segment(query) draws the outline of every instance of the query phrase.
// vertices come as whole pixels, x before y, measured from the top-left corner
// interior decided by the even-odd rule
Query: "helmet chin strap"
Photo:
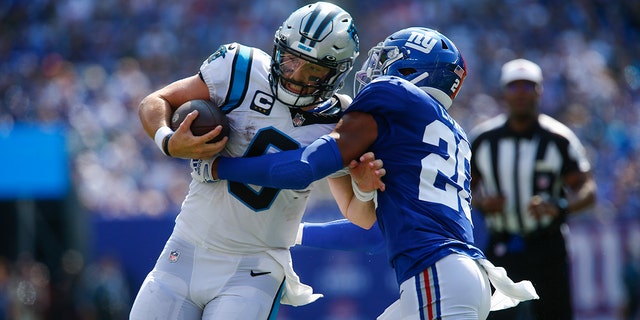
[[[419,88],[432,96],[439,102],[448,110],[452,103],[452,99],[440,90],[435,88],[424,86],[419,86]],[[416,85],[419,82],[425,79],[429,76],[429,72],[424,72],[419,75],[412,80],[410,82]]]
[[[421,89],[432,96],[439,102],[448,110],[449,108],[452,104],[452,99],[442,91],[438,89],[431,87],[418,87]]]

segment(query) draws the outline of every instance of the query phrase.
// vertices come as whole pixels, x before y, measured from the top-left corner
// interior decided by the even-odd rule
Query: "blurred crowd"
[[[83,205],[90,211],[111,218],[126,218],[139,215],[175,215],[188,184],[187,167],[185,161],[166,159],[143,132],[136,114],[137,103],[148,93],[174,80],[196,73],[202,61],[221,44],[234,41],[258,47],[270,53],[275,30],[286,16],[304,2],[292,1],[120,0],[91,1],[71,0],[57,1],[47,0],[21,1],[11,0],[0,3],[0,126],[6,128],[17,122],[61,123],[67,130],[74,185]],[[640,158],[638,137],[640,129],[640,2],[632,0],[575,0],[562,2],[521,0],[447,1],[369,1],[365,7],[356,1],[336,1],[352,13],[359,30],[362,51],[359,60],[364,61],[368,49],[393,31],[411,25],[423,25],[438,29],[453,39],[465,56],[469,73],[452,113],[466,129],[502,110],[496,92],[500,64],[515,57],[525,57],[543,66],[545,77],[544,111],[568,123],[586,144],[595,168],[603,211],[636,216],[640,204]],[[351,93],[350,82],[342,92]]]
[[[166,158],[142,130],[137,115],[137,105],[146,94],[177,79],[197,73],[201,62],[221,44],[235,41],[260,48],[271,54],[274,32],[288,14],[306,2],[290,0],[184,0],[180,1],[158,0],[5,0],[0,2],[0,130],[9,130],[14,124],[23,122],[62,126],[66,130],[74,190],[86,212],[107,219],[176,216],[190,180],[186,160]],[[360,35],[361,53],[356,64],[363,63],[369,48],[392,32],[411,25],[426,26],[440,30],[456,43],[466,59],[469,74],[451,112],[467,131],[477,123],[502,111],[498,90],[500,65],[511,59],[521,57],[535,61],[542,66],[545,78],[543,111],[564,122],[576,132],[588,149],[599,191],[598,206],[587,219],[640,219],[640,114],[640,0],[569,0],[560,2],[549,0],[467,0],[427,1],[423,0],[367,1],[334,1],[352,13]],[[351,82],[342,91],[351,94]]]
[[[68,250],[61,256],[59,268],[51,268],[43,263],[34,259],[30,254],[23,254],[15,261],[9,261],[4,258],[0,258],[0,320],[6,320],[76,319],[89,320],[126,319],[130,308],[130,291],[128,282],[118,261],[107,256],[87,265],[81,253],[73,250]]]

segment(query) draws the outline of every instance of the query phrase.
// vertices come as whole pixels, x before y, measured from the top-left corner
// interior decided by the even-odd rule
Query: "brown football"
[[[218,141],[229,134],[229,123],[225,113],[218,107],[208,100],[191,100],[183,104],[174,111],[171,121],[171,129],[175,131],[184,120],[189,113],[195,110],[198,110],[198,115],[192,123],[190,128],[193,135],[198,136],[204,135],[214,129],[219,125],[223,126],[222,133],[207,143],[213,143]]]

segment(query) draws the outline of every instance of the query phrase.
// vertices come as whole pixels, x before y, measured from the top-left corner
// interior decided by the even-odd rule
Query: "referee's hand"
[[[555,205],[549,202],[544,200],[544,198],[538,195],[534,195],[531,200],[528,207],[529,212],[534,218],[539,219],[545,216],[549,216],[554,217],[558,216],[560,213],[560,209]]]
[[[481,211],[486,215],[494,215],[501,214],[503,211],[506,200],[505,200],[504,196],[500,195],[490,196],[483,197],[480,201],[481,206],[480,207]]]

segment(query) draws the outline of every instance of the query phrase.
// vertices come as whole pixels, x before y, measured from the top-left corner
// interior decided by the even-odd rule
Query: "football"
[[[213,143],[218,141],[229,134],[229,123],[225,113],[210,101],[208,100],[191,100],[183,104],[174,111],[171,121],[171,129],[175,131],[184,120],[189,113],[195,110],[198,110],[198,115],[192,123],[190,128],[193,135],[198,136],[204,135],[214,129],[219,125],[223,127],[222,131],[218,136],[207,142],[208,143]]]

